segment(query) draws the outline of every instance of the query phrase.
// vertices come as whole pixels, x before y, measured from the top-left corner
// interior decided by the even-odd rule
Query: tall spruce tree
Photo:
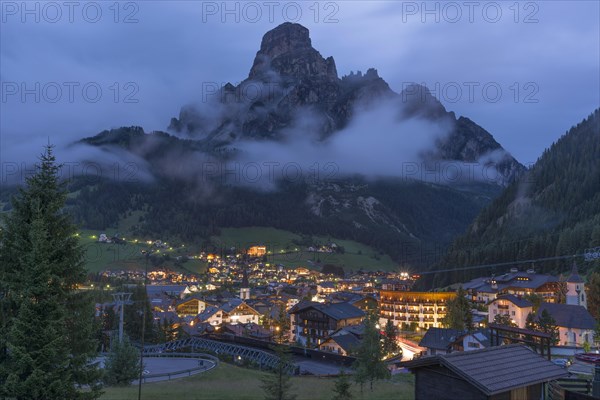
[[[78,243],[75,227],[63,210],[66,198],[65,183],[59,180],[59,167],[55,162],[52,146],[48,145],[41,157],[35,173],[26,179],[26,184],[12,200],[13,211],[4,218],[4,228],[0,240],[0,395],[17,399],[95,399],[101,395],[99,384],[100,373],[93,361],[96,355],[97,344],[94,338],[93,307],[85,297],[77,293],[76,285],[84,280],[83,253]]]
[[[397,340],[397,330],[393,323],[391,319],[388,319],[384,329],[384,335],[385,333],[384,339],[383,350],[384,356],[389,357],[397,354],[399,350],[399,346]]]
[[[551,335],[551,339],[550,340],[552,345],[557,345],[559,342],[559,331],[555,320],[552,316],[548,311],[544,309],[540,315],[538,316],[536,325],[538,330]]]
[[[587,287],[587,308],[592,316],[598,321],[600,321],[600,272],[592,272],[589,277]]]
[[[365,317],[364,324],[365,326],[363,338],[355,353],[356,360],[353,364],[355,382],[359,384],[362,392],[365,383],[369,381],[371,392],[373,389],[373,384],[375,380],[379,380],[389,378],[390,374],[383,360],[383,345],[377,323],[378,316],[374,312]]]
[[[505,326],[510,327],[518,327],[517,325],[508,314],[497,314],[494,318],[494,323],[496,324]]]
[[[470,302],[467,298],[467,292],[461,287],[458,288],[456,297],[447,302],[447,314],[443,319],[443,323],[446,327],[461,331],[471,331],[474,329],[473,322],[473,316],[471,311],[472,307]]]
[[[348,375],[342,370],[338,378],[335,383],[333,391],[335,393],[332,400],[353,400],[353,395],[351,389],[352,384],[348,378]]]
[[[276,341],[279,343],[283,343],[285,337],[290,328],[290,318],[286,311],[284,304],[280,304],[278,311],[278,314],[276,322],[279,329],[277,330]]]
[[[265,393],[265,400],[295,400],[297,396],[293,392],[291,379],[285,367],[291,362],[291,357],[289,351],[286,346],[278,345],[273,348],[278,358],[278,361],[274,369],[274,373],[263,378],[261,386]]]
[[[146,344],[155,342],[157,334],[150,302],[147,296],[146,290],[143,285],[137,285],[133,291],[132,297],[131,299],[133,304],[125,305],[124,314],[124,330],[125,332],[133,342],[141,342],[142,336],[142,330],[143,320],[145,317],[144,336],[144,341]]]
[[[527,317],[526,318],[525,328],[529,330],[535,330],[536,328],[535,314],[533,313],[528,313]]]
[[[139,352],[130,342],[128,338],[124,337],[122,342],[115,341],[111,350],[106,360],[104,381],[109,385],[120,386],[129,386],[134,380],[138,378],[140,373]]]

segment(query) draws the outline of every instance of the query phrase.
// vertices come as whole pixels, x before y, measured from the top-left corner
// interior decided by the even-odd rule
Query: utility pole
[[[112,294],[115,304],[119,307],[120,311],[119,328],[119,342],[122,342],[123,336],[124,312],[124,305],[133,303],[130,300],[132,293],[119,292]]]
[[[142,315],[142,333],[141,338],[140,361],[139,369],[138,394],[138,400],[141,400],[142,374],[143,376],[143,354],[145,342],[145,334],[146,314],[147,288],[148,266],[148,260],[153,250],[142,250],[141,254],[145,256],[145,263],[144,286],[144,291],[146,298],[143,302]]]

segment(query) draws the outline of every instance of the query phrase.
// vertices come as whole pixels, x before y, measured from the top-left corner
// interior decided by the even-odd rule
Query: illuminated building
[[[247,255],[253,257],[261,257],[263,256],[267,253],[266,246],[252,246],[247,250]]]
[[[382,290],[380,293],[380,323],[382,326],[386,324],[388,320],[392,320],[394,325],[402,327],[403,324],[407,326],[414,326],[427,329],[431,327],[441,327],[441,323],[446,314],[447,310],[446,305],[447,301],[456,297],[456,292],[422,292],[392,291]]]

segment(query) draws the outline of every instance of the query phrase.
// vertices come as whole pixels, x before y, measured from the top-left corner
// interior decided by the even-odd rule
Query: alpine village
[[[415,83],[395,93],[374,68],[339,76],[333,57],[324,58],[313,46],[308,28],[288,21],[265,33],[247,79],[217,88],[207,107],[184,106],[165,131],[147,132],[136,126],[109,129],[69,144],[106,158],[136,159],[143,170],[120,170],[120,175],[66,174],[60,148],[50,141],[37,149],[38,160],[18,184],[4,184],[0,198],[0,399],[316,399],[495,399],[600,399],[600,109],[591,109],[529,166],[522,165],[476,122],[447,110],[444,101],[426,87]],[[445,126],[450,132],[431,143],[417,165],[399,178],[376,178],[330,171],[325,163],[296,174],[289,165],[273,180],[262,163],[262,178],[252,181],[244,149],[262,147],[275,158],[286,151],[288,136],[310,130],[316,137],[313,152],[338,140],[360,116],[386,104],[396,107],[398,120]],[[495,169],[495,178],[444,181],[444,165],[476,165]],[[256,100],[239,95],[251,84],[272,82],[276,75],[278,87]],[[298,111],[308,104],[314,115],[298,125]]]

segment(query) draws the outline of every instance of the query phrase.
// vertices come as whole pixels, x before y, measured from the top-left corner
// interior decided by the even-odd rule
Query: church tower
[[[251,299],[250,298],[250,291],[249,284],[246,267],[244,267],[243,274],[242,282],[240,290],[240,296],[239,294],[240,299],[245,300]]]
[[[572,271],[570,276],[566,280],[567,289],[566,300],[566,304],[573,305],[581,305],[587,309],[587,300],[585,290],[585,283],[583,279],[579,276],[577,269],[577,265],[573,263]]]

